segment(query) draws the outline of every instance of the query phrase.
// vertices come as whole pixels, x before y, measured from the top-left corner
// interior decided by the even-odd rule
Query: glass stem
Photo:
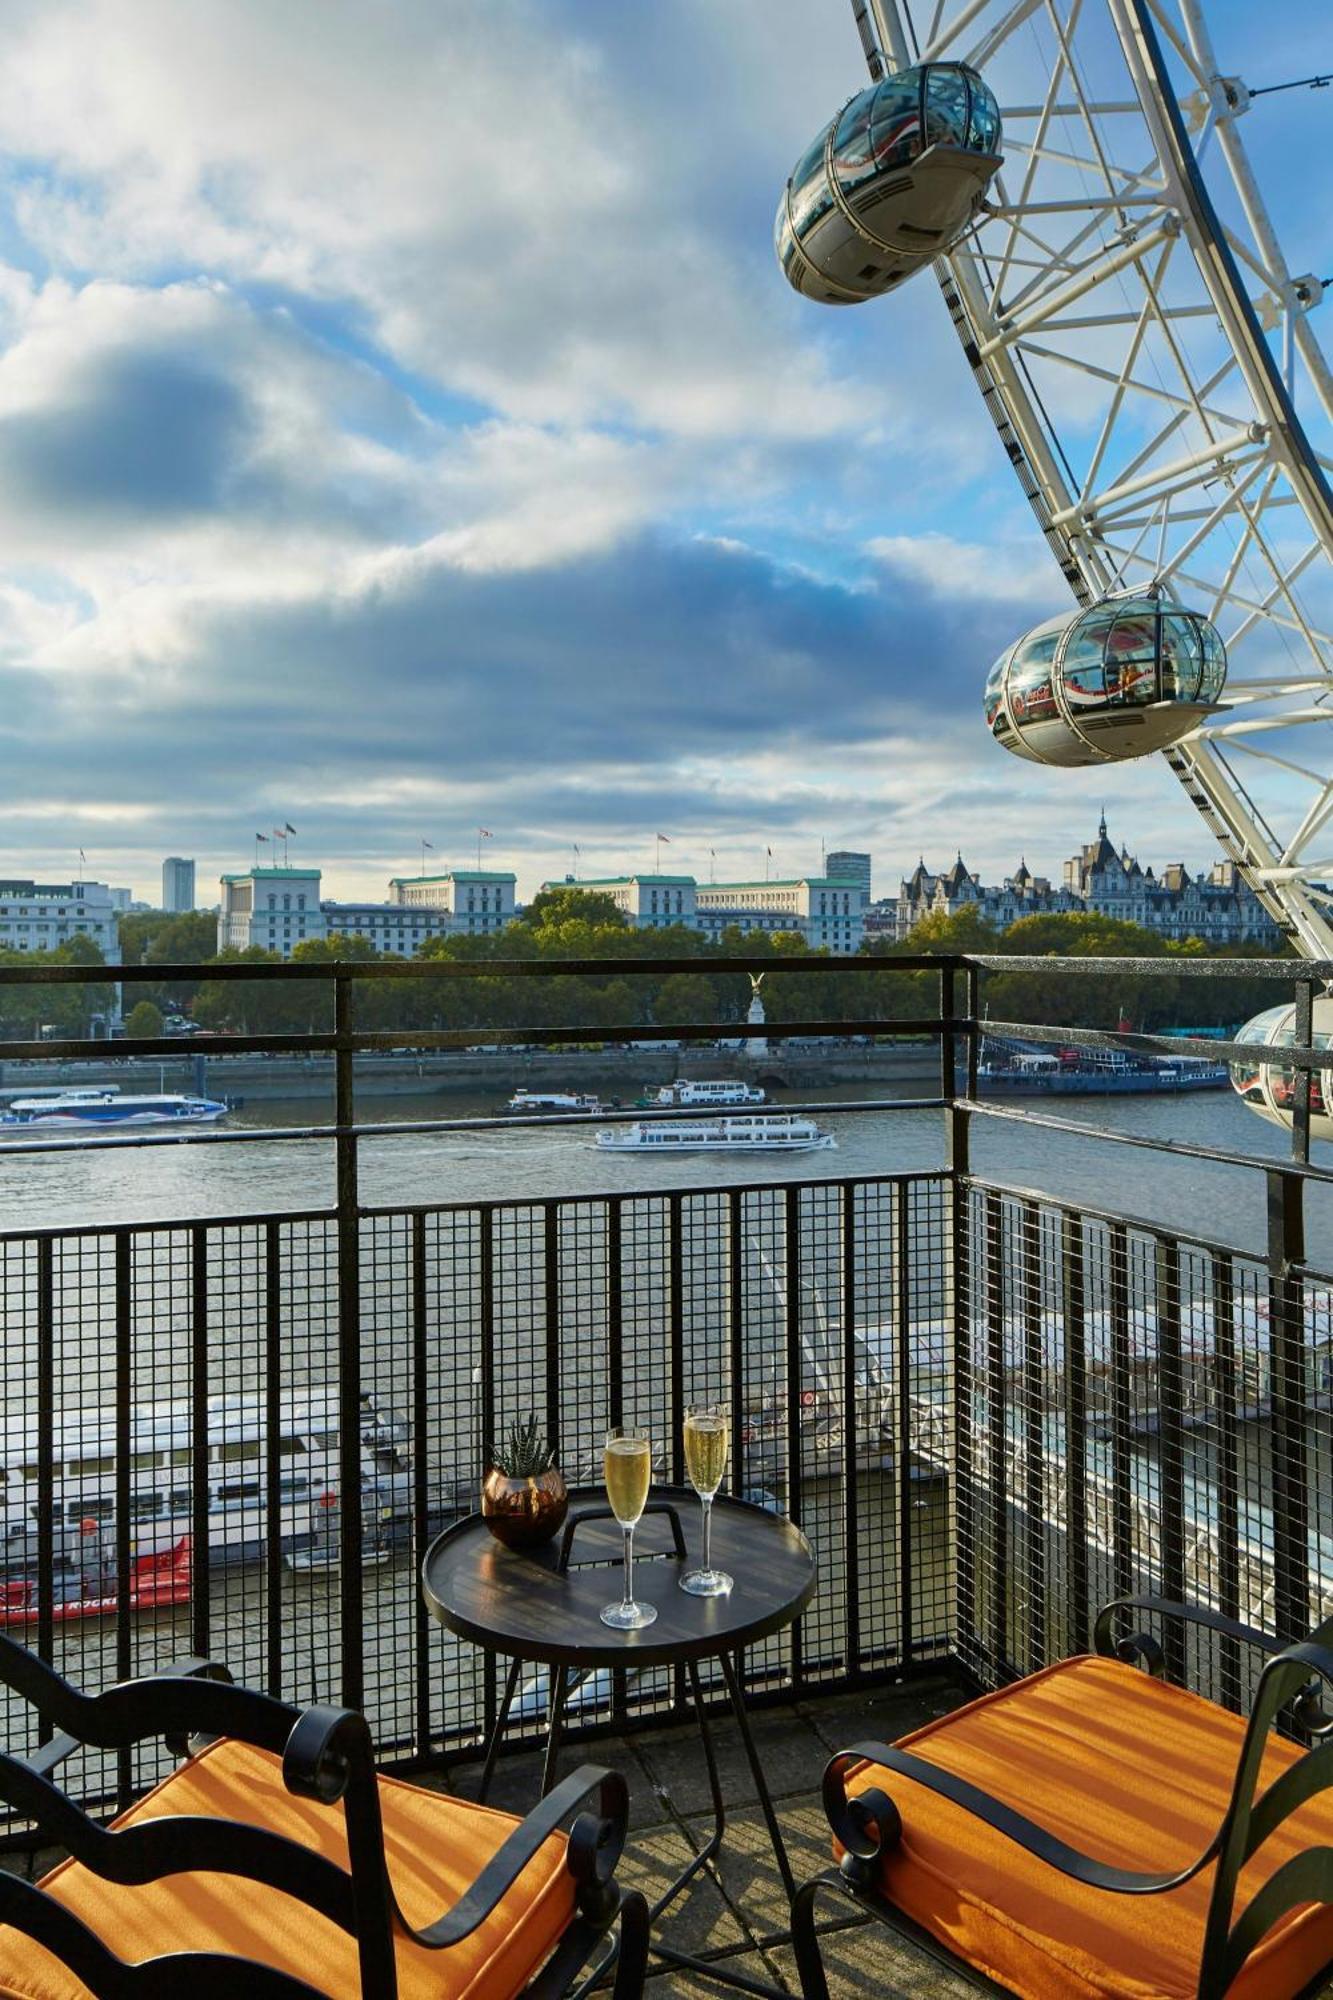
[[[624,1605],[628,1608],[633,1602],[633,1525],[624,1527]]]
[[[712,1573],[711,1550],[711,1496],[701,1496],[704,1522],[703,1549],[703,1567],[706,1573]]]

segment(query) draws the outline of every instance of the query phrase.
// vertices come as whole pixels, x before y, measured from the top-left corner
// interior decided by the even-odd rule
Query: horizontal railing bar
[[[1265,958],[1259,959],[1166,957],[1085,957],[1081,956],[993,954],[965,954],[963,962],[988,971],[1041,972],[1049,976],[1061,974],[1171,978],[1230,977],[1278,978],[1288,981],[1304,978],[1333,982],[1333,960]]]
[[[284,960],[281,964],[226,961],[181,964],[10,966],[0,969],[0,985],[212,982],[356,979],[375,981],[465,980],[502,977],[639,976],[658,977],[679,973],[700,973],[709,977],[815,972],[845,976],[862,973],[936,970],[943,964],[963,962],[955,958],[923,954],[881,959],[873,956],[799,957],[659,957],[617,956],[566,960],[493,958],[482,960],[419,959],[407,960]],[[1041,964],[1050,962],[1038,959],[1024,963]]]
[[[465,1028],[352,1031],[342,1044],[332,1030],[266,1035],[221,1034],[108,1040],[0,1041],[0,1060],[69,1060],[99,1062],[133,1056],[186,1060],[194,1055],[317,1054],[347,1046],[355,1053],[377,1053],[386,1048],[475,1049],[479,1033],[487,1036],[498,1050],[506,1047],[607,1045],[618,1047],[679,1041],[781,1040],[794,1038],[845,1039],[860,1035],[896,1039],[938,1039],[943,1033],[969,1033],[974,1024],[965,1019],[942,1020],[937,1017],[884,1021],[877,1017],[833,1022],[821,1017],[784,1023],[722,1023],[661,1026],[580,1026],[494,1031],[478,1024]]]
[[[0,1244],[48,1241],[85,1241],[125,1234],[131,1237],[146,1238],[158,1234],[187,1234],[192,1229],[219,1230],[261,1227],[274,1219],[281,1225],[295,1224],[336,1223],[337,1211],[331,1208],[276,1210],[269,1208],[262,1211],[149,1220],[72,1224],[27,1225],[0,1230]]]
[[[569,1209],[646,1201],[665,1201],[674,1194],[692,1200],[753,1191],[766,1192],[794,1187],[802,1192],[919,1183],[941,1184],[949,1178],[945,1168],[924,1168],[795,1181],[768,1182],[756,1181],[691,1183],[620,1190],[588,1190],[554,1196],[463,1198],[454,1201],[417,1204],[392,1203],[365,1205],[358,1211],[364,1220],[423,1214],[494,1213],[517,1209]]]
[[[0,1159],[23,1154],[45,1155],[68,1151],[120,1150],[165,1145],[229,1145],[353,1138],[364,1140],[420,1135],[558,1127],[585,1127],[642,1122],[696,1121],[703,1117],[744,1115],[742,1107],[607,1107],[598,1112],[508,1113],[448,1119],[360,1122],[350,1125],[329,1124],[222,1131],[212,1128],[195,1131],[154,1130],[140,1133],[75,1135],[65,1139],[0,1140]],[[939,1097],[858,1099],[805,1103],[792,1107],[792,1115],[858,1115],[873,1111],[942,1110],[947,1100]],[[769,1110],[764,1115],[787,1115]]]
[[[1278,1172],[1294,1178],[1326,1183],[1333,1182],[1333,1167],[1322,1168],[1284,1156],[1271,1157],[1225,1151],[1188,1142],[1129,1133],[1075,1121],[1068,1121],[983,1099],[959,1100],[969,1112],[989,1118],[1033,1126],[1068,1134],[1073,1137],[1169,1154],[1260,1173]]]
[[[358,1215],[364,1221],[401,1217],[596,1207],[611,1203],[664,1200],[675,1192],[689,1199],[794,1186],[803,1191],[921,1183],[938,1185],[948,1180],[947,1169],[926,1167],[793,1182],[744,1181],[614,1190],[590,1190],[552,1196],[461,1197],[453,1201],[407,1204],[398,1201],[360,1205]],[[160,1234],[187,1233],[194,1228],[215,1231],[261,1226],[274,1219],[282,1226],[294,1224],[337,1223],[336,1207],[312,1209],[249,1212],[138,1221],[23,1226],[0,1230],[0,1244],[57,1240],[85,1240],[123,1235],[142,1238]]]

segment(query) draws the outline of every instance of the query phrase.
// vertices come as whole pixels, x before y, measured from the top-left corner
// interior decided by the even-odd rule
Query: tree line
[[[431,937],[417,957],[442,969],[438,979],[357,983],[356,1026],[409,1036],[416,1029],[520,1032],[540,1041],[544,1029],[574,1026],[614,1029],[731,1024],[743,1019],[753,993],[749,976],[726,970],[728,958],[767,960],[761,992],[769,1022],[842,1024],[934,1018],[939,1006],[938,975],[901,964],[904,959],[966,953],[1165,961],[1160,974],[1134,969],[1095,977],[1042,970],[987,972],[981,983],[982,1009],[991,1019],[1112,1028],[1124,1020],[1143,1032],[1182,1025],[1232,1027],[1285,994],[1259,978],[1201,979],[1169,976],[1171,962],[1265,956],[1243,946],[1216,953],[1196,937],[1177,942],[1127,922],[1086,914],[1027,916],[1001,932],[973,911],[925,917],[905,943],[868,937],[852,971],[832,972],[827,952],[811,950],[799,933],[747,933],[734,926],[714,941],[683,925],[645,931],[631,926],[609,895],[561,885],[540,895],[500,933]],[[147,912],[122,918],[120,936],[124,963],[162,968],[162,978],[128,989],[130,1035],[156,1036],[165,1017],[181,1011],[206,1030],[256,1034],[313,1032],[332,1028],[332,984],[283,979],[226,982],[172,977],[172,965],[220,963],[282,966],[282,957],[258,947],[217,952],[214,917]],[[109,1008],[110,987],[5,987],[0,979],[0,1033],[15,1038],[34,1034],[40,1022],[64,1036],[85,1033],[90,1015]],[[294,963],[373,962],[393,958],[359,937],[334,935],[295,946]],[[100,962],[97,945],[80,936],[45,954],[0,951],[0,964]],[[505,968],[521,958],[557,967],[564,961],[605,960],[606,974],[522,977]],[[445,969],[458,963],[487,968],[480,977],[452,979]],[[689,966],[655,976],[653,964],[675,959]]]

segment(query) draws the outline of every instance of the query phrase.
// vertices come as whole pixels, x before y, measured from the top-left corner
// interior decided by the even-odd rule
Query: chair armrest
[[[1099,1611],[1093,1632],[1096,1653],[1131,1663],[1140,1658],[1147,1671],[1160,1679],[1166,1675],[1163,1650],[1151,1634],[1137,1631],[1115,1641],[1111,1628],[1116,1612],[1123,1610],[1142,1610],[1196,1624],[1256,1648],[1270,1660],[1285,1656],[1291,1649],[1287,1643],[1269,1634],[1200,1605],[1149,1595],[1128,1596],[1109,1602]],[[1291,1699],[1292,1719],[1312,1734],[1322,1735],[1333,1728],[1333,1716],[1322,1708],[1314,1681]],[[1333,1638],[1333,1619],[1314,1633],[1306,1644]]]
[[[1171,1890],[1188,1882],[1218,1855],[1223,1831],[1221,1826],[1201,1855],[1183,1871],[1163,1876],[1120,1869],[1086,1855],[985,1791],[948,1771],[898,1747],[866,1741],[836,1755],[825,1769],[822,1800],[833,1832],[851,1860],[842,1871],[854,1887],[872,1887],[876,1864],[902,1835],[902,1817],[890,1796],[876,1787],[849,1799],[844,1783],[849,1768],[866,1761],[903,1776],[945,1798],[1057,1870],[1087,1886],[1119,1894],[1144,1895]]]
[[[148,1736],[163,1735],[177,1754],[192,1735],[235,1736],[280,1755],[301,1712],[256,1691],[233,1685],[224,1665],[192,1658],[135,1680],[116,1684],[95,1696],[88,1696],[27,1649],[0,1632],[0,1686],[8,1686],[49,1721],[57,1733],[58,1750],[48,1743],[33,1756],[32,1769],[48,1771],[74,1748],[84,1745],[105,1749],[124,1749]]]
[[[1136,1632],[1118,1641],[1111,1634],[1116,1612],[1132,1610],[1147,1612],[1196,1624],[1254,1647],[1269,1657],[1283,1652],[1283,1642],[1272,1635],[1201,1605],[1148,1594],[1121,1597],[1106,1604],[1098,1611],[1093,1634],[1094,1650],[1100,1655],[1132,1663],[1136,1656],[1142,1658],[1148,1671],[1161,1678],[1165,1668],[1161,1648],[1149,1634]]]
[[[454,1905],[432,1923],[418,1930],[407,1924],[395,1899],[397,1920],[423,1947],[445,1949],[473,1933],[497,1908],[548,1839],[571,1814],[578,1813],[569,1835],[566,1864],[579,1886],[578,1901],[583,1914],[601,1922],[613,1918],[618,1902],[613,1873],[624,1845],[628,1815],[628,1790],[621,1774],[592,1765],[581,1767],[559,1784],[519,1824]],[[593,1812],[579,1811],[589,1801],[595,1802]]]

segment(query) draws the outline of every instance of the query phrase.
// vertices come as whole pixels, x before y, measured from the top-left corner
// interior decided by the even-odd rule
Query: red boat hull
[[[172,1549],[136,1558],[131,1565],[128,1605],[133,1612],[165,1608],[189,1601],[191,1586],[191,1545],[189,1536],[182,1538]],[[24,1578],[0,1584],[0,1628],[36,1626],[42,1615],[36,1579]],[[51,1605],[49,1614],[54,1624],[114,1616],[120,1608],[119,1595],[112,1593],[65,1598]]]

